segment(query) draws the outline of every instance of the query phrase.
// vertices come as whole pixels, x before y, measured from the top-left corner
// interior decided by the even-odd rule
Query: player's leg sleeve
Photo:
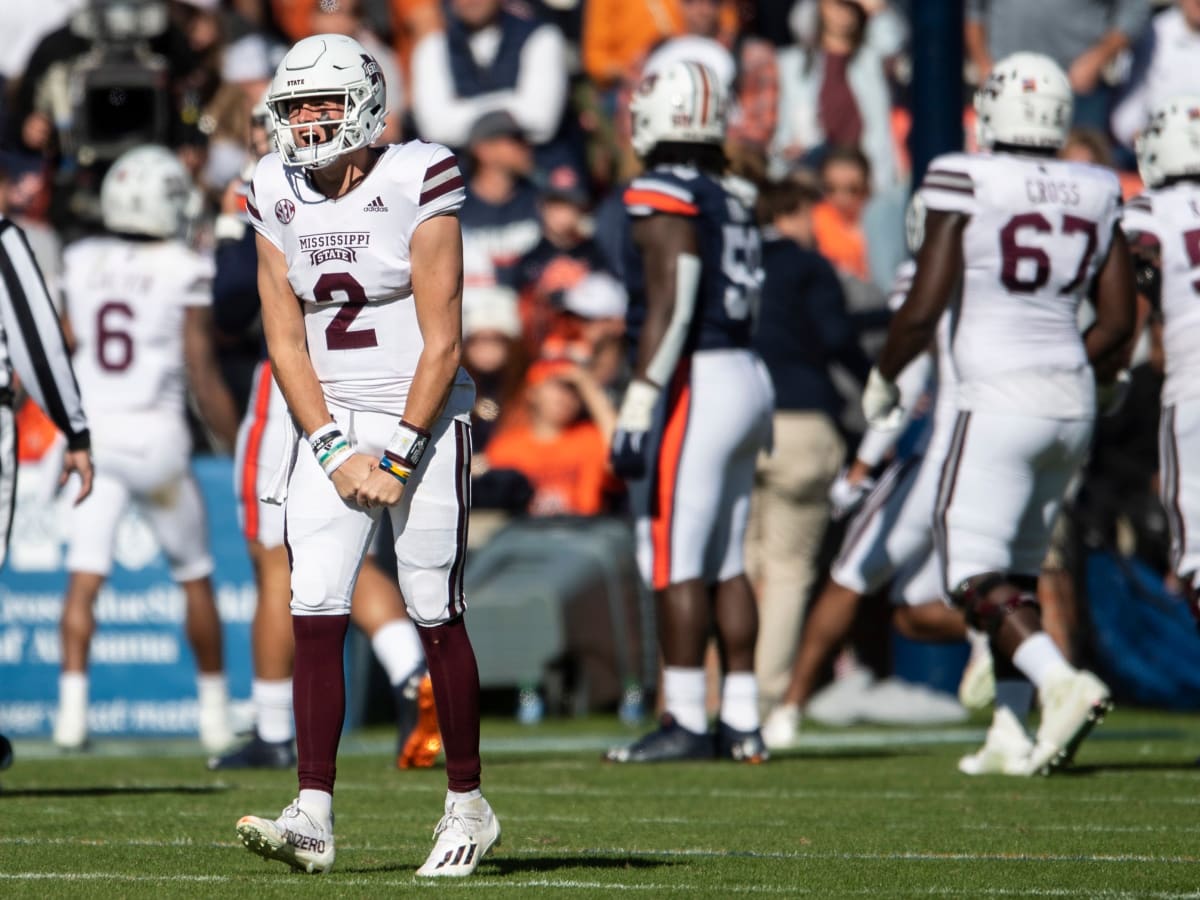
[[[465,609],[463,583],[470,491],[471,436],[469,423],[444,418],[435,427],[424,465],[407,485],[405,501],[391,511],[395,542],[398,581],[410,619],[420,626],[431,626],[448,621],[462,614]]]
[[[117,526],[128,504],[130,493],[124,483],[98,469],[94,477],[92,491],[83,502],[70,508],[68,528],[68,545],[66,564],[68,571],[107,575],[111,572]]]
[[[207,518],[201,492],[190,470],[174,483],[144,499],[143,509],[157,537],[169,564],[172,577],[177,582],[186,582],[211,575],[215,567],[210,550]]]
[[[291,565],[292,615],[346,615],[350,613],[351,598],[359,569],[377,524],[378,515],[351,506],[343,501],[311,453],[299,453],[292,472],[285,507],[285,540]]]

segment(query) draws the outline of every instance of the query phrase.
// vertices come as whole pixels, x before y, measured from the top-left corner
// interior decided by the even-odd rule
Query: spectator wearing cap
[[[539,194],[540,238],[535,246],[525,253],[509,273],[510,282],[519,294],[523,330],[527,343],[536,350],[548,333],[559,310],[563,293],[589,273],[605,268],[604,256],[591,236],[587,215],[589,196],[578,171],[566,164],[552,170],[541,180]]]
[[[767,188],[760,199],[760,217],[763,222],[763,264],[765,275],[755,345],[770,374],[776,396],[773,451],[760,461],[752,503],[747,555],[759,584],[760,627],[755,659],[761,699],[767,707],[781,699],[787,687],[805,606],[816,573],[817,557],[829,516],[828,492],[845,458],[845,446],[837,425],[843,402],[830,372],[835,363],[863,384],[871,363],[859,345],[836,272],[827,260],[809,247],[812,237],[811,211],[819,195],[810,187],[791,180]]]
[[[1158,15],[1135,46],[1131,75],[1126,92],[1117,105],[1111,119],[1112,132],[1130,154],[1133,150],[1135,138],[1147,122],[1150,110],[1173,97],[1197,93],[1195,63],[1200,57],[1200,0],[1176,0],[1171,7]]]
[[[576,146],[576,125],[566,113],[568,78],[566,48],[562,34],[555,26],[519,16],[503,8],[500,0],[449,0],[444,30],[427,35],[415,48],[413,60],[413,111],[418,129],[423,138],[460,149],[468,144],[473,125],[488,112],[505,111],[515,120],[534,151],[540,168],[547,169],[564,161],[582,167],[581,148]]]
[[[364,18],[363,0],[337,0],[320,4],[312,11],[311,30],[313,34],[334,33],[343,35],[356,39],[378,63],[385,82],[387,116],[384,129],[379,139],[380,144],[395,143],[401,139],[405,100],[404,81],[394,53],[367,25]]]
[[[490,260],[497,282],[511,283],[510,271],[527,252],[537,244],[540,234],[537,190],[530,178],[533,166],[531,150],[518,123],[506,110],[496,110],[483,115],[471,129],[469,140],[470,161],[465,202],[458,214],[463,234],[464,254]]]
[[[523,473],[535,490],[528,509],[531,515],[595,515],[605,510],[606,496],[612,492],[612,477],[608,471],[608,447],[617,414],[606,394],[584,368],[566,359],[542,359],[532,364],[526,377],[524,416],[506,420],[488,446],[485,455],[490,470],[509,469]]]
[[[623,284],[607,272],[596,271],[587,275],[564,293],[559,331],[563,337],[580,345],[587,360],[587,367],[599,385],[609,393],[610,397],[617,398],[627,376],[627,358],[624,338],[628,296]]]
[[[993,62],[1020,50],[1041,53],[1055,60],[1067,74],[1075,95],[1074,124],[1107,130],[1112,89],[1104,82],[1105,69],[1125,50],[1140,38],[1149,20],[1150,0],[967,0],[966,6],[965,42],[968,58],[974,64],[980,84],[987,77]]]
[[[478,453],[485,450],[499,421],[519,391],[525,368],[525,359],[520,342],[521,329],[515,293],[509,288],[499,285],[463,287],[463,365],[476,384],[476,401],[471,413],[473,449]]]

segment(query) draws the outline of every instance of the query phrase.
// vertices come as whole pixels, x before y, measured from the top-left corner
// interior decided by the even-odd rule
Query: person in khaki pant
[[[828,493],[844,461],[846,447],[836,427],[842,401],[828,370],[836,362],[862,382],[870,367],[845,308],[841,286],[832,265],[812,248],[811,209],[820,196],[804,183],[784,181],[767,189],[760,199],[765,279],[755,345],[769,371],[776,395],[773,450],[759,461],[746,551],[758,588],[760,621],[755,666],[764,713],[781,700],[787,686],[809,591],[816,574],[816,559],[830,515]]]

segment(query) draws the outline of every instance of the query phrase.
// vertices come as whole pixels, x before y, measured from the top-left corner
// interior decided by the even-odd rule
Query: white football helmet
[[[286,165],[321,169],[340,156],[371,144],[378,138],[385,125],[386,93],[384,77],[376,60],[355,39],[339,34],[321,34],[302,39],[290,49],[279,64],[268,92],[267,103],[274,125],[273,131],[277,148]],[[297,143],[295,134],[302,127],[289,125],[288,108],[293,100],[333,96],[344,101],[344,111],[341,119],[310,123],[332,129],[333,137],[323,143],[304,146]]]
[[[105,175],[101,185],[100,202],[103,224],[108,231],[166,239],[183,237],[197,210],[199,197],[188,171],[175,155],[165,148],[157,145],[142,145],[125,152],[114,162]]]
[[[1158,187],[1169,178],[1183,176],[1200,176],[1200,95],[1187,95],[1173,98],[1158,105],[1151,112],[1148,123],[1136,141],[1139,174],[1148,187]]]
[[[704,65],[690,61],[676,61],[657,73],[647,75],[638,86],[630,103],[632,122],[632,146],[639,156],[644,157],[660,142],[700,143],[720,146],[725,139],[727,109],[726,92],[718,77]]]
[[[974,102],[977,117],[976,128],[978,145],[987,148],[1000,144],[1022,147],[1057,149],[1065,143],[1072,117],[1073,93],[1066,75],[1051,58],[1037,53],[1019,52],[1006,57],[995,64],[987,80],[976,92]]]

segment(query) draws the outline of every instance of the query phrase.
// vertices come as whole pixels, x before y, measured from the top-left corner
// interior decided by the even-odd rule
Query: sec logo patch
[[[286,225],[294,218],[295,210],[294,204],[290,200],[282,199],[276,203],[274,210],[277,218],[279,222]]]

